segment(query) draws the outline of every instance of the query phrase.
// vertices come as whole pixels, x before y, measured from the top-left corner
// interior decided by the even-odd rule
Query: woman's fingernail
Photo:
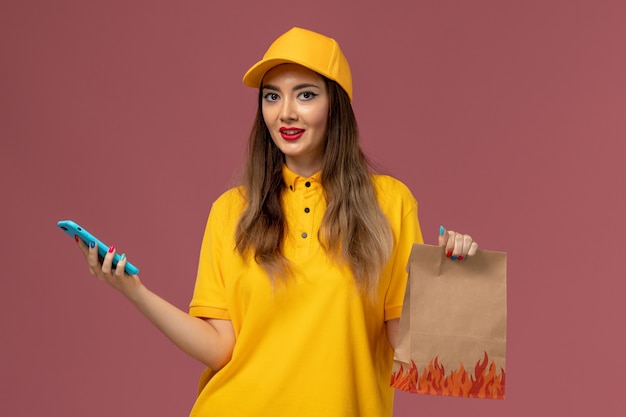
[[[457,256],[451,256],[452,261],[453,260],[457,260]]]
[[[446,254],[447,257],[451,257],[452,255],[452,251],[448,251]]]
[[[126,257],[125,253],[124,255],[123,253],[120,258],[120,261],[125,259]]]
[[[78,235],[75,235],[74,237],[76,242],[78,243],[79,242],[79,238]]]
[[[90,247],[93,248],[95,248],[95,241],[91,241],[90,243]]]
[[[457,258],[458,260],[462,260],[465,258],[462,256],[458,256]]]
[[[467,260],[471,257],[468,255],[467,255],[465,256],[465,260]]]
[[[115,249],[115,247],[114,246],[110,246],[108,250],[109,253],[112,253]]]
[[[445,233],[445,228],[441,225],[439,230],[439,234],[442,235]]]

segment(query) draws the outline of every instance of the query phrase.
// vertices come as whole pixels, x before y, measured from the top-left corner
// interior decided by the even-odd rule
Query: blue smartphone
[[[62,220],[57,223],[57,226],[68,235],[73,238],[77,235],[88,247],[92,241],[97,243],[98,247],[99,258],[102,260],[107,253],[109,246],[105,244],[78,224],[70,220]],[[139,273],[139,269],[129,262],[127,262],[124,269],[125,269],[126,274],[134,275]],[[113,268],[115,268],[121,257],[120,255],[116,253],[113,260]]]

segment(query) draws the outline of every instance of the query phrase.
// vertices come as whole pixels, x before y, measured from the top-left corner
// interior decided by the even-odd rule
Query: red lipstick
[[[293,141],[298,139],[302,136],[305,131],[305,130],[300,128],[294,127],[284,127],[284,126],[279,129],[281,135],[283,139],[289,141]]]

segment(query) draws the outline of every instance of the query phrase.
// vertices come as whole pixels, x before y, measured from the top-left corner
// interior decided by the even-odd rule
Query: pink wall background
[[[364,147],[383,170],[403,180],[419,199],[421,223],[428,243],[435,243],[439,224],[471,233],[484,248],[509,252],[508,398],[503,401],[469,400],[397,394],[395,415],[542,416],[621,416],[625,407],[624,268],[626,125],[626,3],[620,0],[527,1],[292,1],[224,2],[26,1],[0,3],[0,210],[2,277],[0,293],[0,416],[114,416],[187,415],[202,366],[178,351],[114,291],[91,277],[72,241],[57,230],[55,221],[72,217],[125,253],[141,268],[144,283],[181,308],[186,308],[192,291],[200,241],[211,202],[230,185],[239,170],[257,93],[241,84],[241,76],[277,35],[296,25],[328,33],[339,40],[352,65],[355,81],[355,109],[361,125]]]

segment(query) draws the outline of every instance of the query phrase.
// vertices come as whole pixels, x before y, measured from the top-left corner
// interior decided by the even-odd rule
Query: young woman
[[[118,289],[177,346],[207,366],[191,416],[274,416],[379,417],[392,415],[393,390],[389,387],[395,338],[407,278],[406,267],[413,243],[422,243],[415,198],[403,183],[388,176],[370,174],[359,144],[357,125],[351,106],[352,86],[349,65],[336,41],[320,34],[295,27],[274,41],[263,58],[244,75],[244,83],[259,90],[259,107],[250,137],[243,184],[224,193],[213,205],[207,223],[189,315],[149,291],[137,277],[123,274],[125,259],[113,271],[111,265],[114,247],[100,264],[95,245],[89,248],[79,242],[93,274]],[[475,253],[478,245],[469,236],[442,230],[438,241],[451,259],[460,260]]]

